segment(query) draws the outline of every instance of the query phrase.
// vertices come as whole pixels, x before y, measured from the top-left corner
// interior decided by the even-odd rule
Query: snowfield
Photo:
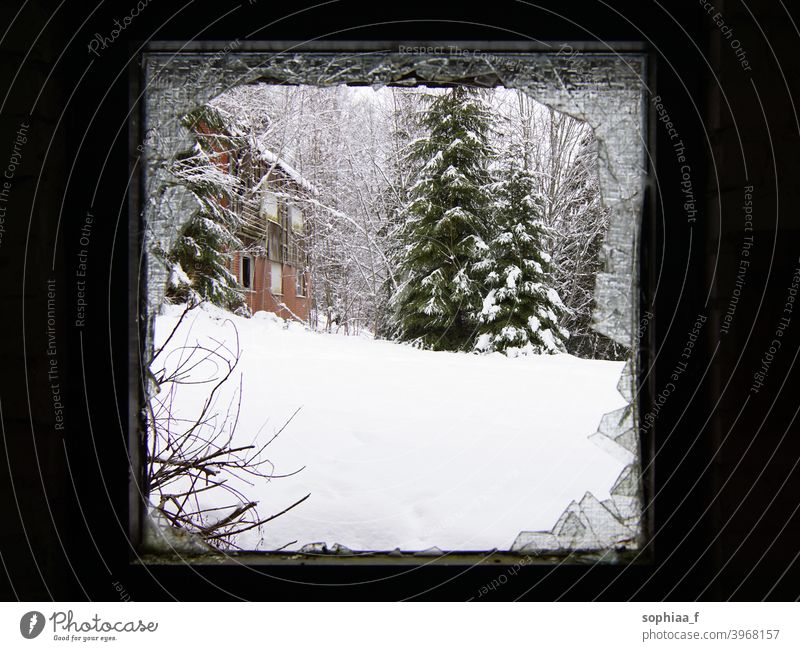
[[[238,546],[271,551],[296,540],[287,550],[315,542],[338,543],[353,550],[424,550],[435,546],[443,550],[507,550],[521,531],[550,530],[572,499],[579,501],[588,490],[603,501],[625,465],[588,440],[605,413],[626,405],[616,388],[624,363],[578,359],[567,354],[508,358],[500,354],[485,355],[424,351],[391,342],[313,332],[263,312],[247,320],[208,306],[191,312],[167,347],[178,355],[180,346],[222,340],[233,343],[237,329],[242,356],[237,370],[243,377],[241,411],[236,443],[267,441],[300,408],[295,418],[266,450],[279,475],[305,467],[298,475],[239,487],[258,504],[262,518],[278,512],[309,493],[311,498],[263,527],[240,535]],[[177,408],[184,417],[199,410],[208,389],[205,385],[181,386]],[[156,320],[156,346],[160,346],[177,323],[183,306],[167,306]]]

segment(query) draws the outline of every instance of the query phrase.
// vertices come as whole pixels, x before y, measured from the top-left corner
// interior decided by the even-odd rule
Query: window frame
[[[275,261],[270,261],[270,293],[274,296],[284,296],[283,285],[283,280],[284,276],[283,271],[283,263]],[[280,287],[281,287],[279,292],[274,291],[275,275],[275,267],[277,266],[280,272],[278,276],[280,279]]]
[[[252,293],[255,292],[255,257],[246,253],[240,254],[239,269],[239,282],[245,290]],[[244,273],[245,261],[247,261],[249,269],[249,276],[247,286],[244,282]]]
[[[288,204],[288,216],[290,229],[293,234],[299,236],[304,235],[305,227],[305,221],[302,209],[295,204]],[[295,213],[299,213],[300,217],[298,225],[295,222]]]
[[[307,278],[306,274],[305,269],[301,269],[297,268],[295,274],[296,278],[295,289],[295,298],[307,298]]]
[[[260,208],[260,216],[268,221],[281,225],[280,212],[281,203],[276,193],[275,193],[267,189],[263,189]],[[274,215],[267,212],[265,206],[267,197],[272,197],[274,200],[275,210]]]
[[[396,555],[378,552],[369,552],[357,557],[328,554],[323,555],[252,551],[237,553],[234,562],[261,565],[345,564],[358,565],[418,565],[430,563],[461,566],[484,562],[490,556],[492,564],[510,565],[519,564],[521,553],[459,550],[439,557],[406,554]],[[645,58],[649,77],[654,78],[655,63],[643,42],[574,42],[564,45],[576,53],[583,54],[618,52],[641,55]],[[548,43],[510,42],[490,44],[485,42],[469,43],[455,41],[446,43],[450,47],[472,48],[483,53],[515,54],[551,51]],[[649,456],[653,451],[652,430],[649,436],[642,436],[640,466],[651,468],[644,478],[643,502],[646,506],[654,492],[652,468]],[[321,41],[307,44],[307,51],[360,53],[366,48],[360,43],[334,43]],[[613,562],[621,562],[623,566],[652,563],[652,553],[624,552],[618,555],[605,555]],[[642,212],[644,220],[655,221],[656,207],[650,196],[653,187],[652,172],[649,172]],[[651,152],[655,152],[656,140],[652,106],[644,111],[648,141],[642,145]],[[174,42],[151,42],[145,51],[178,52],[185,44]],[[645,506],[642,513],[642,538],[650,541],[653,514],[652,507]],[[640,401],[648,402],[655,397],[654,378],[648,377],[637,393]],[[553,566],[564,562],[564,555],[542,555],[531,558],[531,564]],[[247,44],[247,51],[279,51],[285,45],[274,42],[253,42]],[[141,540],[142,533],[141,513],[136,516],[131,508],[131,531],[135,540]],[[219,42],[194,43],[191,51],[212,52],[218,50]],[[173,560],[143,554],[143,562],[184,563],[185,559],[179,556]],[[648,269],[639,273],[638,280],[640,291],[652,270]],[[420,47],[441,47],[441,42],[422,41],[414,44]],[[267,219],[283,227],[280,218],[280,202],[278,202],[276,219]],[[646,335],[652,345],[655,335],[651,328]],[[140,502],[138,493],[131,496],[131,504]],[[396,52],[396,45],[384,49]],[[210,562],[218,564],[220,559],[215,557]],[[270,262],[281,266],[281,283],[283,263]],[[567,556],[572,557],[577,553],[569,552]]]

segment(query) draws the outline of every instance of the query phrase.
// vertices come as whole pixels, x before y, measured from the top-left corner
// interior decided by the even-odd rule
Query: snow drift
[[[262,517],[279,512],[308,493],[312,496],[293,510],[236,540],[245,549],[274,550],[296,540],[286,549],[297,549],[314,542],[337,543],[354,550],[424,550],[435,546],[443,550],[507,550],[521,531],[550,530],[571,500],[580,500],[588,490],[602,501],[625,466],[588,440],[605,413],[626,405],[616,388],[624,363],[578,359],[567,354],[518,357],[425,351],[386,341],[319,333],[262,312],[247,320],[208,306],[190,313],[166,348],[178,356],[180,347],[214,340],[234,343],[237,331],[242,355],[237,370],[242,376],[241,414],[236,435],[237,443],[266,442],[299,409],[291,423],[266,449],[278,475],[304,468],[298,475],[238,487],[258,503]],[[184,418],[199,410],[205,397],[204,385],[183,385],[175,408]],[[167,306],[156,320],[156,346],[161,346],[178,321],[183,307]],[[220,405],[234,393],[236,383],[232,382]]]

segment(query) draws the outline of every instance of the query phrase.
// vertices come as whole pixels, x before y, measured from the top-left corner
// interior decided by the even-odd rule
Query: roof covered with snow
[[[291,180],[303,189],[313,195],[319,194],[317,189],[291,165],[282,158],[264,146],[263,142],[259,142],[258,151],[256,152],[262,160],[271,166],[275,166]]]
[[[318,191],[312,183],[307,180],[304,176],[283,157],[277,154],[268,147],[263,138],[257,138],[253,154],[269,165],[279,169],[289,179],[310,194],[317,195]],[[205,109],[213,112],[221,123],[227,135],[234,137],[244,137],[248,135],[247,129],[241,122],[236,114],[226,105],[220,103],[220,97],[205,106]],[[259,182],[259,186],[266,180],[262,178]]]

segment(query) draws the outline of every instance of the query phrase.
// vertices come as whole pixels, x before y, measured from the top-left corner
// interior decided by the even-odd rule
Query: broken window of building
[[[244,152],[239,161],[262,159],[251,186],[261,203],[239,188],[236,200],[249,243],[261,247],[270,276],[269,293],[283,295],[283,275],[295,276],[295,297],[312,300],[307,316],[287,302],[260,305],[251,319],[241,322],[242,336],[261,341],[275,322],[257,314],[271,311],[287,323],[281,346],[299,345],[284,370],[308,387],[308,377],[328,379],[322,390],[304,389],[304,406],[273,448],[276,463],[325,469],[318,474],[271,481],[266,493],[291,503],[305,480],[312,496],[293,512],[238,542],[247,548],[273,552],[291,539],[300,541],[288,550],[309,553],[443,550],[453,552],[500,550],[516,554],[611,554],[619,550],[635,551],[642,543],[641,462],[636,401],[638,342],[633,334],[638,315],[637,241],[644,193],[644,57],[636,54],[588,54],[571,52],[462,52],[451,56],[391,53],[309,53],[147,54],[144,58],[145,127],[161,136],[144,143],[146,297],[145,351],[164,338],[156,321],[163,304],[169,272],[153,250],[169,251],[176,234],[194,215],[196,203],[188,190],[173,182],[169,164],[178,152],[191,148],[193,136],[181,119],[198,107],[225,101],[226,94],[245,93],[281,94],[286,107],[302,92],[307,112],[325,105],[331,95],[358,117],[337,125],[326,122],[332,113],[274,114],[269,118],[283,129],[268,130],[259,151]],[[427,201],[415,181],[473,183],[455,163],[426,178],[449,147],[468,150],[483,137],[467,127],[440,150],[415,117],[449,89],[466,88],[498,115],[515,116],[514,129],[490,145],[507,153],[520,143],[537,144],[519,153],[534,188],[544,188],[546,172],[562,194],[528,193],[543,228],[565,233],[571,216],[590,209],[602,214],[602,234],[592,239],[592,267],[572,266],[580,231],[559,240],[528,265],[562,269],[552,303],[569,313],[580,303],[588,319],[555,325],[560,309],[531,312],[522,326],[543,333],[540,345],[569,355],[543,355],[536,368],[525,352],[484,354],[483,348],[427,350],[429,343],[394,343],[393,307],[405,280],[418,277],[420,288],[435,283],[437,270],[419,277],[394,264],[411,244],[393,235],[409,219],[408,200]],[[477,303],[475,327],[486,325],[521,273],[498,248],[492,255],[503,281]],[[550,157],[565,140],[571,143],[558,177],[527,159],[532,155]],[[360,335],[372,348],[349,341],[348,355],[338,356],[318,334]],[[419,138],[430,138],[429,160],[392,158],[394,147],[412,152]],[[490,266],[484,257],[451,284],[456,294],[474,283],[471,270]],[[471,235],[471,251],[489,251],[506,235],[483,238]],[[255,259],[243,256],[241,285],[252,288]],[[271,416],[282,423],[296,406],[288,396]],[[342,127],[352,137],[335,150],[327,135]],[[406,112],[391,113],[393,128],[385,128],[388,93]],[[489,177],[504,170],[487,159],[484,170]],[[567,324],[578,334],[571,340],[555,331]],[[432,248],[445,241],[444,230],[428,239]],[[591,378],[598,383],[580,391],[577,378]],[[300,536],[291,533],[310,520],[316,523]],[[397,353],[375,366],[388,345]],[[312,430],[325,434],[325,441],[302,437]],[[458,218],[463,205],[449,207],[448,217]],[[181,82],[190,71],[200,81],[189,85]],[[246,164],[230,165],[229,174],[241,174]],[[268,185],[274,174],[282,175],[282,187]],[[342,479],[359,475],[363,482],[343,485]],[[319,366],[295,369],[306,357]],[[354,367],[366,372],[366,382],[350,373]],[[295,134],[290,142],[277,140],[280,132]],[[573,393],[561,402],[556,387]],[[375,523],[367,527],[349,526],[358,520]],[[288,446],[292,426],[299,442]],[[542,403],[532,412],[519,405]],[[461,240],[446,240],[451,252]],[[367,159],[351,154],[366,149]],[[379,401],[394,395],[391,406]]]

